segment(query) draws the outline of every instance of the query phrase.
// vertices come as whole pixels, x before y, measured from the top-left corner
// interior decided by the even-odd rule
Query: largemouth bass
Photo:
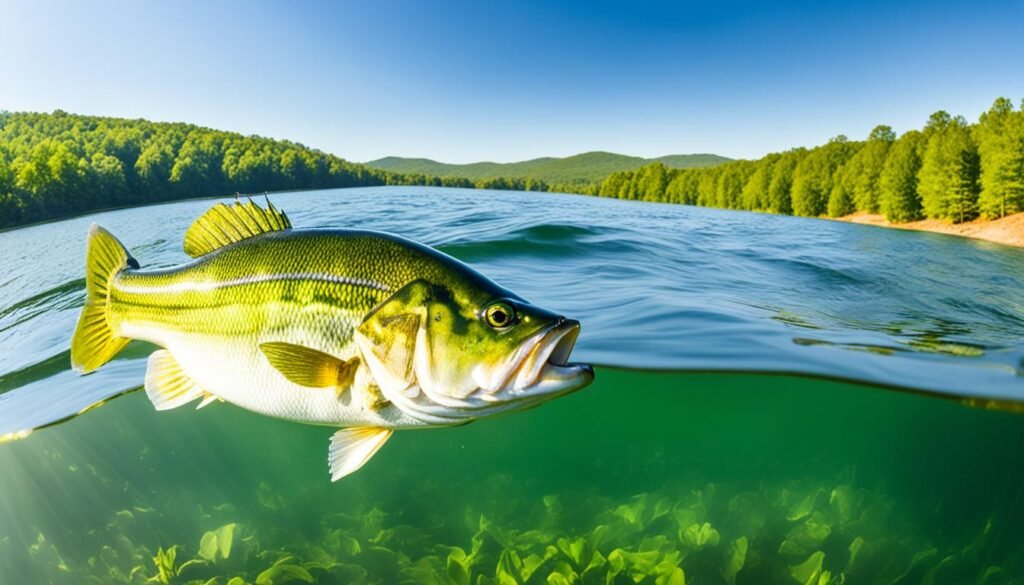
[[[94,224],[87,245],[86,277],[87,299],[72,340],[71,359],[75,369],[88,373],[110,360],[133,338],[162,346],[149,357],[144,387],[155,408],[162,411],[198,401],[198,407],[221,400],[259,413],[303,423],[343,427],[332,436],[329,457],[332,481],[358,470],[397,430],[457,425],[501,413],[525,409],[588,385],[593,379],[592,367],[567,362],[580,328],[579,323],[525,301],[459,261],[429,247],[390,234],[358,230],[295,230],[283,211],[238,200],[233,204],[218,204],[196,220],[186,233],[184,249],[195,260],[177,268],[145,271],[112,234]]]

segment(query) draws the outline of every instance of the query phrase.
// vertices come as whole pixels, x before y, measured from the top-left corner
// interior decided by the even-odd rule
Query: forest
[[[1024,211],[1024,104],[1018,109],[1007,98],[999,98],[974,124],[940,110],[931,116],[924,127],[898,136],[889,126],[879,125],[861,142],[838,136],[824,145],[770,154],[758,160],[737,160],[702,168],[672,168],[659,161],[634,170],[615,172],[593,183],[549,183],[540,178],[500,177],[473,178],[394,173],[351,162],[297,143],[209,129],[187,124],[74,115],[59,111],[50,114],[0,112],[0,229],[106,208],[195,197],[271,191],[385,185],[416,185],[528,191],[558,191],[634,200],[675,203],[816,217],[839,217],[856,212],[879,213],[895,223],[930,218],[957,223],[979,218],[993,219]]]
[[[418,185],[525,190],[549,190],[549,186],[540,180],[493,178],[473,180],[461,178],[392,173],[349,162],[297,143],[213,130],[186,124],[75,115],[59,111],[48,114],[0,112],[0,229],[101,209],[196,197],[271,191],[385,185]]]
[[[770,154],[758,160],[737,160],[709,168],[676,170],[657,163],[632,171],[612,173],[588,193],[623,199],[676,203],[814,217],[839,217],[857,212],[882,214],[891,222],[908,222],[926,218],[958,223],[978,218],[994,219],[1024,211],[1024,103],[1016,110],[1010,100],[1000,97],[974,124],[944,111],[933,113],[922,130],[911,130],[898,137],[889,126],[876,126],[864,141],[854,141],[839,135],[824,145]]]

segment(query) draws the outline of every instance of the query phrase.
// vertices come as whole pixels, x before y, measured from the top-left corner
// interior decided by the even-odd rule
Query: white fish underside
[[[314,334],[297,330],[250,338],[231,338],[154,329],[125,323],[120,334],[131,338],[148,340],[164,347],[171,353],[183,371],[205,391],[227,402],[257,413],[303,423],[338,427],[365,426],[392,428],[420,427],[425,425],[390,405],[374,410],[368,404],[370,396],[362,388],[365,384],[355,384],[339,396],[333,388],[310,388],[293,383],[272,366],[258,346],[262,342],[279,341],[308,346]],[[343,360],[355,356],[355,343],[350,343],[341,351],[328,352]],[[357,376],[370,376],[365,368],[361,366]]]

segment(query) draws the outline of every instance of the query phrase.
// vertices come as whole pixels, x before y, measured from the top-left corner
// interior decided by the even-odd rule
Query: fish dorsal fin
[[[169,351],[161,349],[156,351],[149,356],[144,386],[147,394],[156,410],[168,410],[178,407],[208,395],[193,380],[184,373],[178,363]]]
[[[304,346],[282,342],[265,342],[259,346],[271,365],[290,381],[301,386],[317,388],[334,388],[339,395],[352,386],[360,361],[359,357],[342,360],[324,352]]]
[[[248,201],[236,201],[231,204],[219,203],[200,216],[187,230],[184,241],[184,249],[187,254],[194,258],[204,255],[212,251],[236,242],[265,233],[291,229],[291,223],[284,212],[274,207],[268,200],[266,210],[250,200]]]
[[[332,481],[336,481],[358,470],[377,452],[394,432],[390,429],[374,427],[354,427],[339,430],[332,436],[329,454],[329,462]]]

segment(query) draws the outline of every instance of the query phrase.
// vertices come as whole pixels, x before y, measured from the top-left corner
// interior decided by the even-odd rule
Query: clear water
[[[329,429],[277,421],[226,405],[155,413],[142,393],[131,393],[87,414],[0,447],[0,583],[659,583],[1024,583],[1024,384],[1019,373],[1024,353],[1024,251],[944,236],[802,219],[570,196],[412,188],[379,188],[276,195],[298,227],[344,226],[387,230],[438,246],[526,297],[584,322],[574,359],[598,364],[595,385],[534,410],[452,429],[399,433],[362,471],[334,485],[328,481],[325,462]],[[0,435],[59,421],[96,402],[139,388],[149,347],[138,343],[93,375],[81,377],[68,370],[68,340],[82,300],[83,238],[89,224],[97,221],[118,235],[146,268],[182,263],[181,239],[189,222],[210,205],[209,200],[109,212],[0,234]]]

